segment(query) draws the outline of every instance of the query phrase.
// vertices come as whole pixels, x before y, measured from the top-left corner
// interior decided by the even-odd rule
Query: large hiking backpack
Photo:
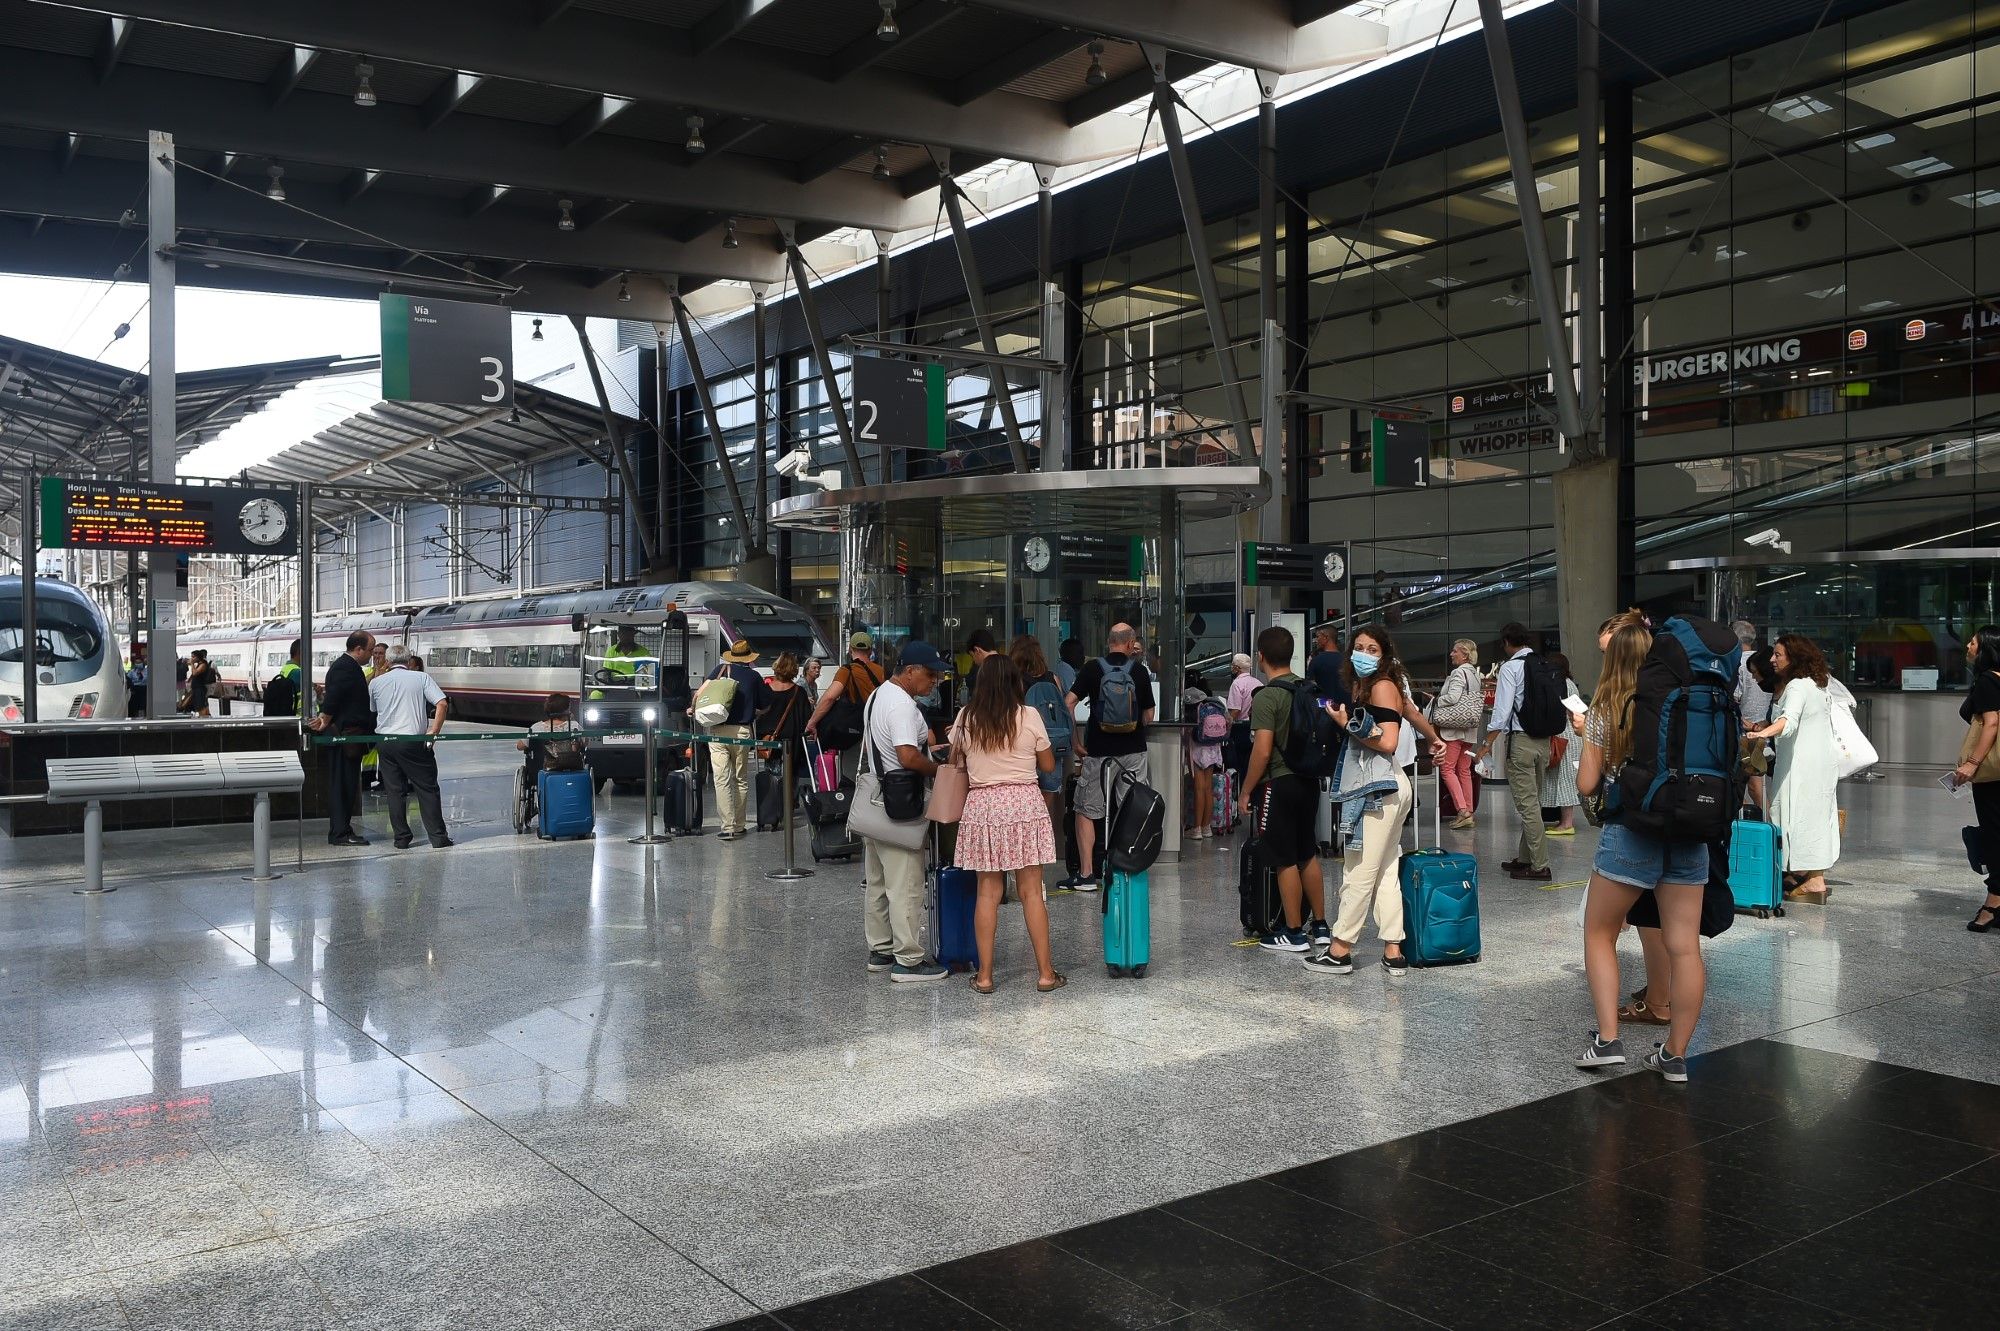
[[[1671,617],[1655,635],[1629,707],[1630,737],[1627,760],[1606,800],[1606,815],[1640,831],[1669,841],[1711,843],[1725,839],[1740,803],[1740,719],[1733,696],[1742,650],[1732,630],[1711,620]]]
[[[1032,682],[1026,690],[1026,702],[1039,713],[1052,747],[1060,749],[1069,746],[1072,740],[1073,722],[1061,685],[1051,677],[1045,676]]]
[[[1196,742],[1204,744],[1221,744],[1229,738],[1230,725],[1226,708],[1221,702],[1213,698],[1206,698],[1197,705],[1194,715],[1194,737]]]
[[[1133,674],[1135,662],[1129,657],[1121,664],[1114,664],[1108,656],[1100,659],[1102,677],[1093,708],[1093,719],[1098,732],[1106,734],[1129,734],[1137,731],[1139,724],[1138,688]]]
[[[1267,686],[1284,689],[1290,696],[1290,709],[1286,733],[1280,746],[1280,752],[1287,767],[1293,774],[1316,779],[1334,775],[1343,742],[1341,730],[1326,709],[1324,697],[1310,679],[1296,678]]]
[[[1516,714],[1521,730],[1533,738],[1549,738],[1566,733],[1569,715],[1562,703],[1567,691],[1565,678],[1552,660],[1541,652],[1533,652],[1522,659],[1523,673],[1522,688]]]

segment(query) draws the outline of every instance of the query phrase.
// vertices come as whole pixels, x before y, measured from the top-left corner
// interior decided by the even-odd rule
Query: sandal
[[[1646,1002],[1635,997],[1632,1002],[1619,1008],[1617,1015],[1621,1024],[1645,1024],[1661,1026],[1670,1026],[1670,1017],[1658,1015]]]
[[[1982,905],[1966,926],[1968,931],[1982,934],[1991,931],[2000,919],[2000,906]],[[1981,916],[1986,917],[1982,923]]]
[[[976,993],[982,996],[992,996],[997,988],[997,983],[990,982],[982,987],[975,976],[970,982],[970,988]]]
[[[1050,993],[1067,985],[1067,976],[1057,973],[1052,983],[1043,983],[1038,981],[1037,986],[1038,991],[1042,993]]]

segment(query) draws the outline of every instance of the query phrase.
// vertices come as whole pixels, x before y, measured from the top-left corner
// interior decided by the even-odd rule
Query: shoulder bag
[[[1467,670],[1462,667],[1453,670],[1432,704],[1430,719],[1436,728],[1461,731],[1477,729],[1482,718],[1483,708],[1480,690],[1466,682]]]
[[[1996,740],[1978,764],[1970,783],[1984,783],[2000,781],[2000,737]],[[1984,726],[1979,713],[1975,713],[1962,742],[1959,754],[1959,764],[1972,762],[1983,733]]]
[[[856,835],[908,850],[921,850],[928,838],[930,825],[924,817],[921,775],[904,770],[884,775],[880,772],[881,756],[874,742],[871,711],[876,701],[872,696],[863,711],[862,737],[864,742],[848,816],[848,828]]]
[[[1827,703],[1833,738],[1837,753],[1836,764],[1836,779],[1845,779],[1875,765],[1878,760],[1878,753],[1856,721],[1851,707],[1842,705],[1832,696],[1828,696]]]
[[[952,752],[949,762],[934,775],[929,800],[925,811],[928,821],[940,824],[956,824],[961,820],[969,789],[969,777],[964,749],[965,737],[962,712],[950,735]]]

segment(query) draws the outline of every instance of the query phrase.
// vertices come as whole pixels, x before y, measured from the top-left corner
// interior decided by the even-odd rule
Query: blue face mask
[[[1364,678],[1372,676],[1379,667],[1380,661],[1378,657],[1354,650],[1350,655],[1351,664],[1356,675]]]

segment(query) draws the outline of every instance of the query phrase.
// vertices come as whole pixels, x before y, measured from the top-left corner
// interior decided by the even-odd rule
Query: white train
[[[36,693],[38,720],[93,719],[123,719],[128,715],[122,651],[107,618],[92,599],[69,583],[43,575],[36,579],[35,661],[39,685]],[[23,719],[23,607],[20,577],[0,577],[0,720],[15,722]]]
[[[690,673],[707,670],[730,641],[747,638],[758,650],[759,664],[767,669],[783,653],[829,659],[829,652],[806,611],[768,592],[735,582],[683,582],[646,587],[587,590],[315,616],[309,674],[318,682],[352,631],[363,628],[385,643],[406,643],[452,698],[455,717],[508,723],[540,720],[549,693],[577,694],[580,680],[579,636],[572,627],[572,615],[609,612],[632,613],[664,610],[670,601],[687,613],[694,635]],[[264,685],[286,662],[291,642],[298,636],[297,621],[276,620],[184,630],[178,637],[180,654],[206,647],[224,696],[237,700],[260,699]]]

